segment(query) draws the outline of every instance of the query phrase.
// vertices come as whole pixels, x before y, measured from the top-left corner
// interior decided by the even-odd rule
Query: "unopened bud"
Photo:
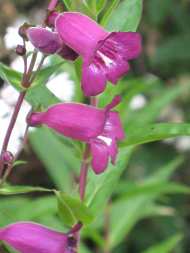
[[[28,28],[29,28],[32,26],[27,23],[25,23],[21,26],[20,27],[18,32],[21,37],[25,40],[28,41],[27,32]]]
[[[26,53],[26,48],[22,45],[17,45],[16,49],[16,53],[21,56],[24,56]]]
[[[4,164],[9,164],[13,163],[14,159],[14,157],[12,153],[8,151],[6,151],[2,154],[2,158],[1,158]]]
[[[54,11],[49,11],[49,13],[48,14],[45,22],[48,27],[54,28],[55,26],[55,21],[59,14],[58,12]]]

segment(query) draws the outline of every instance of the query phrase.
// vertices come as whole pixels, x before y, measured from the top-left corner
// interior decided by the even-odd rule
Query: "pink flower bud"
[[[7,151],[3,152],[3,153],[1,157],[1,161],[2,160],[4,164],[10,164],[14,161],[14,157],[12,153],[8,151]]]
[[[27,30],[27,34],[28,38],[35,48],[45,54],[58,54],[62,57],[68,60],[75,60],[78,56],[78,54],[76,53],[70,48],[63,43],[58,34],[59,33],[53,32],[52,32],[44,28],[38,27],[32,27],[34,28],[30,28]]]
[[[24,56],[26,53],[26,48],[22,45],[17,45],[16,49],[16,53],[21,56]]]

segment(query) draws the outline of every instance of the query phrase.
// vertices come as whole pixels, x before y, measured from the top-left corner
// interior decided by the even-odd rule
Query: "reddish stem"
[[[16,121],[17,119],[18,114],[21,108],[22,103],[24,99],[26,92],[27,91],[22,91],[24,92],[21,92],[18,98],[13,114],[7,130],[6,135],[4,139],[3,146],[2,145],[1,157],[3,154],[7,149],[8,145],[11,135],[12,132]],[[4,165],[2,161],[1,160],[0,169],[0,174],[1,176],[2,172]]]
[[[83,156],[82,165],[81,163],[80,178],[79,188],[80,196],[81,200],[84,200],[86,187],[87,178],[89,163],[88,159],[89,155],[89,145],[87,144],[85,148],[85,150]]]

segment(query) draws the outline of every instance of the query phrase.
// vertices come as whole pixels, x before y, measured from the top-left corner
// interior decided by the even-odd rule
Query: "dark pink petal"
[[[21,253],[71,253],[73,252],[68,250],[68,240],[67,235],[50,229],[44,226],[38,224],[27,222],[20,222],[8,226],[4,228],[0,229],[0,240],[4,241],[12,247],[17,250]]]
[[[141,36],[139,33],[133,32],[112,32],[105,41],[104,46],[108,48],[111,44],[112,46],[114,51],[115,51],[125,59],[127,60],[131,60],[137,58],[140,54],[142,50],[142,45]]]
[[[119,115],[117,112],[110,112],[106,120],[105,127],[104,125],[104,130],[102,134],[104,136],[108,136],[113,139],[123,140],[125,137],[125,133],[122,126]]]
[[[92,168],[96,174],[100,174],[100,173],[104,172],[107,167],[109,160],[109,153],[108,148],[106,144],[100,140],[96,140],[98,139],[94,140],[90,143],[90,145],[92,156]]]
[[[106,114],[104,110],[98,109],[94,107],[86,105],[74,103],[61,103],[63,104],[58,104],[51,107],[45,112],[41,113],[33,113],[29,116],[27,120],[30,126],[35,126],[44,124],[62,134],[68,137],[79,140],[84,141],[89,141],[89,139],[97,136],[103,131],[105,120]]]
[[[130,67],[127,61],[123,60],[123,59],[119,57],[114,61],[113,60],[112,64],[108,65],[106,69],[107,74],[106,75],[108,80],[114,84],[116,84],[119,80],[121,78],[128,73],[128,72],[130,68]]]
[[[63,44],[59,37],[57,33],[49,31],[44,28],[40,28],[34,27],[33,28],[29,28],[27,31],[28,38],[35,48],[36,48],[43,53],[48,54],[53,54],[62,49],[62,44]]]
[[[116,159],[118,151],[117,144],[115,140],[116,139],[113,139],[110,146],[108,147],[109,149],[109,153],[111,157],[111,161],[114,166],[116,162]]]
[[[87,16],[77,12],[66,12],[56,18],[56,31],[58,32],[64,43],[70,47],[79,54],[85,57],[92,55],[93,52],[97,45],[98,41],[105,39],[105,37],[107,37],[109,33],[107,32],[93,20],[91,19]]]
[[[104,91],[105,90],[106,82],[106,77],[104,71],[100,70],[102,69],[100,68],[94,64],[93,63],[89,65],[84,63],[82,69],[82,89],[86,97],[87,96],[94,96]]]
[[[86,55],[85,62],[86,62],[85,66],[88,70],[88,79],[90,80],[89,85],[86,81],[85,90],[87,90],[90,85],[90,89],[96,85],[102,87],[102,79],[97,80],[94,76],[94,72],[99,74],[97,76],[104,76],[104,88],[100,89],[97,88],[97,90],[93,89],[93,94],[91,90],[87,93],[92,96],[100,94],[105,88],[106,81],[108,80],[114,84],[116,84],[120,78],[127,74],[130,68],[127,60],[135,58],[140,54],[141,50],[141,38],[139,34],[135,33],[116,32],[108,35],[105,39],[98,42],[93,54]]]

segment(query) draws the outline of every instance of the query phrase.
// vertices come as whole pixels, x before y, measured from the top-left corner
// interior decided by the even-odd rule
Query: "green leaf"
[[[71,10],[72,8],[71,9],[72,3],[72,1],[70,0],[62,0],[65,5],[65,8],[66,6],[67,10]]]
[[[49,107],[49,106],[57,103],[60,102],[58,98],[52,93],[51,93],[49,89],[48,89],[44,86],[40,85],[40,86],[33,87],[33,88],[28,90],[26,97],[26,99],[32,106],[34,110],[37,109],[42,108],[46,109],[45,108]]]
[[[20,91],[25,89],[22,87],[21,86],[21,73],[18,72],[10,68],[2,63],[0,63],[0,77],[5,81],[8,83],[9,83],[13,86],[18,90]]]
[[[7,246],[4,242],[2,243],[5,248],[6,249],[8,253],[20,253],[18,251],[14,250],[8,245]],[[3,252],[4,252],[4,251],[3,250]]]
[[[0,188],[0,195],[9,195],[22,194],[34,192],[53,192],[53,190],[44,188],[42,187],[26,186],[13,186],[7,185]]]
[[[155,215],[173,215],[173,211],[168,209],[166,206],[164,211],[163,206],[159,213],[157,209],[156,211],[155,201],[162,196],[166,194],[173,194],[177,193],[188,194],[190,193],[189,187],[172,182],[168,182],[169,177],[171,174],[178,166],[182,160],[178,158],[163,167],[162,167],[149,177],[136,183],[132,182],[123,182],[122,187],[119,185],[117,190],[122,194],[117,200],[113,202],[110,211],[111,219],[111,227],[110,242],[113,248],[120,243],[124,238],[131,230],[138,221],[145,217]],[[122,219],[118,219],[121,215]],[[163,173],[165,169],[167,172]]]
[[[102,175],[94,176],[94,173],[91,171],[89,174],[88,184],[87,186],[86,197],[85,201],[92,211],[94,215],[96,215],[101,212],[103,212],[104,207],[112,194],[117,184],[122,173],[126,167],[133,149],[131,148],[124,148],[120,150],[117,163],[116,166],[114,166],[110,164],[106,171]]]
[[[92,10],[96,17],[99,13],[100,13],[105,6],[107,1],[108,0],[97,0],[99,1],[95,0],[87,0],[86,3],[91,10]]]
[[[117,245],[123,240],[126,235],[130,233],[130,232],[137,222],[144,218],[148,216],[157,215],[167,215],[169,214],[173,216],[174,212],[165,208],[165,210],[162,209],[160,213],[155,208],[154,203],[156,199],[158,199],[161,195],[171,193],[173,194],[178,193],[184,193],[184,191],[188,190],[188,194],[190,193],[189,189],[181,189],[181,185],[176,185],[164,183],[156,184],[147,184],[141,186],[137,185],[130,189],[126,195],[126,196],[121,198],[113,203],[111,209],[111,218],[110,216],[111,224],[111,228],[110,241],[111,247],[115,247]],[[122,217],[122,219],[118,219],[118,217]],[[127,183],[126,186],[127,189]]]
[[[129,189],[127,186],[126,189],[125,194],[120,196],[120,199],[124,198],[126,201],[131,198],[133,198],[138,195],[138,196],[142,195],[147,196],[152,196],[152,194],[176,194],[176,193],[183,194],[190,194],[190,187],[176,183],[161,182],[159,181],[160,182],[155,182],[151,183],[149,182],[139,183],[131,185],[130,185]]]
[[[47,80],[51,75],[54,72],[50,70],[52,67],[54,71],[61,65],[60,63],[50,67],[45,68],[39,72],[39,75],[34,83],[35,85],[27,91],[26,100],[32,105],[34,109],[39,107],[42,106],[43,108],[47,108],[48,106],[59,102],[59,101],[45,86]],[[20,86],[21,82],[21,78],[22,74],[18,72],[13,70],[7,66],[1,63],[0,64],[0,76],[1,78],[9,83],[19,91],[23,90],[24,89]]]
[[[45,87],[45,85],[49,79],[52,75],[57,73],[64,63],[64,61],[60,62],[62,63],[55,64],[47,67],[45,67],[38,72],[33,84],[32,83],[32,87],[29,89],[33,89],[33,87],[40,85],[44,85]]]
[[[64,224],[68,226],[72,226],[78,222],[82,222],[81,223],[86,225],[91,223],[93,219],[93,217],[91,213],[84,203],[82,203],[79,199],[71,197],[62,192],[56,192],[58,204],[58,208],[60,217],[64,223]]]
[[[101,25],[106,26],[111,16],[115,9],[118,5],[120,2],[120,0],[113,0],[109,6],[103,17],[101,21]]]
[[[124,0],[114,11],[110,18],[110,19],[106,27],[107,27],[109,31],[136,31],[140,21],[142,12],[142,0]]]
[[[173,251],[179,242],[182,240],[183,236],[180,234],[176,234],[178,235],[174,235],[166,240],[156,245],[155,245],[144,251],[142,252],[145,253],[169,253],[173,252]]]
[[[181,166],[184,161],[184,157],[180,156],[179,156],[158,170],[157,170],[147,178],[147,181],[152,183],[153,182],[161,182],[168,181],[170,178],[173,172]]]
[[[27,161],[22,160],[18,160],[14,162],[13,167],[21,165],[27,164]]]
[[[32,220],[34,221],[42,219],[40,218],[47,215],[56,215],[57,211],[56,200],[56,198],[54,194],[50,195],[31,199],[28,199],[28,202],[23,206],[26,208],[18,208],[20,205],[18,200],[16,211],[17,209],[16,213],[14,209],[14,211],[17,220]]]
[[[79,167],[79,161],[73,152],[73,148],[70,147],[65,144],[49,129],[45,127],[41,127],[30,133],[29,138],[33,148],[36,153],[41,160],[44,164],[49,174],[58,188],[65,191],[70,191],[71,183],[71,171]]]
[[[100,1],[94,0],[96,3],[96,13],[99,14],[104,8],[107,2],[107,0],[98,0]]]
[[[166,139],[179,136],[190,136],[190,124],[186,123],[160,123],[156,124],[153,124],[141,126],[136,126],[132,129],[131,127],[129,132],[128,130],[127,133],[127,137],[126,141],[121,144],[121,146],[125,146],[136,145],[142,144],[155,141]]]
[[[80,246],[79,253],[91,253],[91,251],[82,243],[80,243]]]
[[[138,126],[146,125],[152,122],[156,119],[157,119],[160,113],[166,106],[172,102],[178,97],[182,95],[187,93],[190,87],[190,83],[186,84],[188,85],[179,85],[179,84],[169,88],[164,87],[163,89],[159,89],[159,95],[156,93],[154,97],[152,99],[145,107],[138,111],[132,111],[131,114],[125,117],[125,121],[124,124],[126,122],[127,131]]]

